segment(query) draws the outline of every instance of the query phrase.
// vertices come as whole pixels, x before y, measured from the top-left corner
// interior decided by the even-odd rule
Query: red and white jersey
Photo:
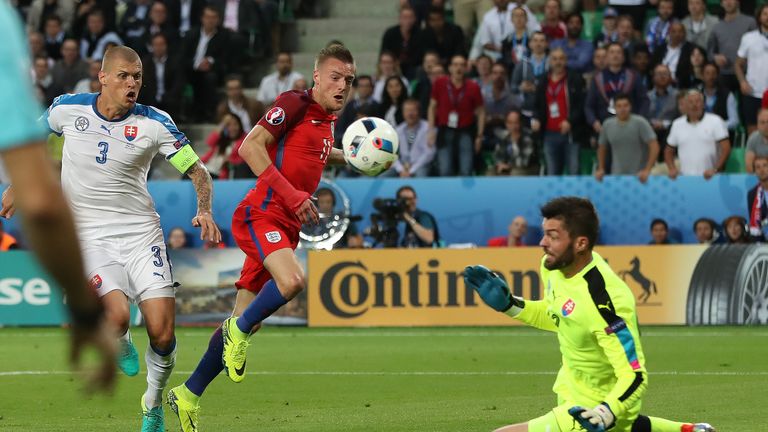
[[[306,91],[291,91],[283,93],[277,98],[273,106],[258,123],[275,137],[275,143],[267,149],[272,162],[285,178],[298,190],[313,194],[318,185],[334,143],[333,135],[335,116],[329,113],[312,98],[312,90]],[[255,210],[279,216],[296,227],[300,226],[299,220],[267,184],[257,180],[256,186],[246,195],[245,200]]]

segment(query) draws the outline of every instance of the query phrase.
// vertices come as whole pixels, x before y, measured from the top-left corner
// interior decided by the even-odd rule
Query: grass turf
[[[265,328],[255,338],[249,351],[248,378],[237,386],[221,374],[202,397],[201,431],[382,431],[489,431],[501,425],[523,421],[541,415],[556,404],[551,388],[560,361],[555,335],[524,328],[345,329]],[[651,383],[644,399],[643,414],[675,419],[711,422],[720,431],[764,431],[765,385],[768,379],[768,328],[697,327],[647,327],[643,329],[643,342]],[[140,431],[140,397],[145,388],[143,355],[147,338],[140,327],[132,331],[140,356],[142,373],[132,378],[121,376],[113,397],[85,398],[75,377],[67,372],[65,331],[60,329],[0,329],[0,431]],[[169,385],[175,386],[184,381],[207,346],[211,329],[178,329],[178,361]],[[166,424],[168,431],[179,431],[177,420],[166,405]],[[16,375],[22,371],[40,371],[38,375]]]

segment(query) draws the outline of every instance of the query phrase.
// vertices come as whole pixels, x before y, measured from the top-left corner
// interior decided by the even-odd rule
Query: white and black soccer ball
[[[398,158],[399,141],[395,129],[385,120],[375,117],[366,117],[354,121],[346,130],[342,139],[343,150],[345,159],[350,166],[357,171],[368,176],[376,176],[389,169]]]

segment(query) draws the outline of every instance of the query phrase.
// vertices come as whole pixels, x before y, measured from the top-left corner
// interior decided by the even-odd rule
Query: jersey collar
[[[110,120],[105,117],[98,111],[97,104],[98,99],[101,95],[101,93],[98,93],[95,98],[93,98],[92,104],[92,108],[95,114],[101,119],[105,121],[110,122],[116,123],[117,122],[121,122],[128,118],[128,117],[134,113],[136,105],[132,108],[122,116],[114,120]]]

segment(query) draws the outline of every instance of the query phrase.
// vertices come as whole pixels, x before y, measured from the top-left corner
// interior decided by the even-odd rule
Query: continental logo
[[[361,316],[374,309],[432,309],[478,307],[482,302],[471,288],[466,287],[463,280],[463,266],[459,268],[443,265],[437,258],[425,262],[415,263],[410,266],[405,265],[396,270],[381,271],[371,270],[365,262],[358,260],[346,260],[337,262],[324,269],[319,281],[319,298],[325,309],[334,316],[347,319]],[[503,270],[495,269],[497,273],[507,281],[515,295],[535,300],[541,298],[540,280],[537,270],[531,269],[520,270],[514,269]]]

